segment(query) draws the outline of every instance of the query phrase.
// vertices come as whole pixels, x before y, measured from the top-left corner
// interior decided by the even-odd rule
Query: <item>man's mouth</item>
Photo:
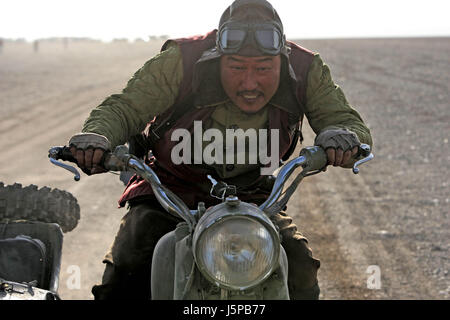
[[[238,96],[239,96],[250,102],[251,101],[257,100],[261,95],[262,97],[262,93],[256,92],[249,93],[245,92],[241,92],[243,93],[239,93]]]

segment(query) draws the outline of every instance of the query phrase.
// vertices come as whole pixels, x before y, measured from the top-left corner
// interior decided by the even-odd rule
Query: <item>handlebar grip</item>
[[[59,147],[54,147],[49,150],[49,158],[53,158],[55,160],[59,160],[66,161],[74,163],[78,165],[77,159],[73,156],[70,150],[70,147],[64,146],[57,146]],[[101,161],[100,162],[100,166],[101,166],[107,170],[110,170],[110,168],[107,168],[107,162],[111,155],[109,152],[105,152],[102,157]],[[89,175],[90,173],[82,169],[85,173]]]
[[[304,156],[307,160],[305,163],[304,167],[307,167],[309,171],[314,171],[318,170],[318,171],[322,170],[326,167],[327,163],[327,156],[325,152],[321,147],[317,146],[310,146],[312,147],[307,147],[302,149],[300,153],[300,156]]]
[[[77,161],[73,156],[70,150],[70,147],[64,146],[61,150],[61,160],[66,161],[72,162],[76,164],[77,164]]]
[[[363,158],[368,157],[371,153],[371,147],[369,145],[365,144],[361,144],[358,148],[358,152],[356,156],[356,158],[363,157]]]
[[[75,159],[70,151],[70,148],[66,146],[58,146],[56,147],[52,147],[49,151],[48,157],[53,159],[56,160],[60,160],[72,162],[76,164],[77,164],[77,160]]]
[[[76,159],[72,154],[70,150],[70,147],[64,146],[60,146],[62,147],[55,147],[49,150],[49,157],[50,157],[56,160],[68,161],[73,163],[78,164],[77,160]]]

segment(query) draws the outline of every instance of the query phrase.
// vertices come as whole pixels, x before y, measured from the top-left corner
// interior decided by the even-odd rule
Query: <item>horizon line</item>
[[[151,41],[159,40],[163,41],[169,39],[175,39],[180,37],[165,35],[149,35],[145,38],[137,36],[121,37],[104,37],[104,38],[92,36],[48,36],[36,38],[18,37],[5,37],[0,35],[1,40],[15,42],[33,42],[37,40],[53,40],[60,39],[86,40],[100,42],[106,42],[123,41],[134,42],[138,40],[146,42]],[[294,41],[295,40],[335,40],[380,39],[423,38],[450,38],[450,34],[422,34],[404,35],[398,34],[400,35],[371,35],[363,36],[359,35],[351,36],[332,36],[290,37],[286,40]]]

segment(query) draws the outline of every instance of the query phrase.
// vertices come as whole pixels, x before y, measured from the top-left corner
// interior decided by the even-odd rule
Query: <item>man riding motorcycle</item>
[[[236,187],[238,198],[258,204],[262,203],[270,190],[272,177],[261,175],[261,164],[237,163],[189,163],[175,164],[171,158],[171,151],[178,142],[171,140],[175,129],[187,129],[192,135],[195,121],[201,121],[203,130],[214,128],[225,134],[227,129],[279,129],[279,159],[286,160],[293,152],[297,141],[301,136],[301,125],[304,114],[317,136],[314,143],[327,151],[328,165],[350,167],[355,162],[359,143],[372,144],[370,132],[359,115],[349,104],[342,91],[332,80],[329,69],[319,55],[286,40],[282,23],[275,9],[266,0],[235,0],[224,12],[219,23],[219,29],[202,36],[167,41],[159,54],[148,61],[133,76],[122,93],[112,95],[91,112],[80,133],[70,139],[71,152],[85,173],[94,174],[106,172],[99,164],[105,152],[136,137],[143,153],[163,184],[176,193],[193,209],[200,200],[208,206],[220,202],[209,195],[211,184],[206,175]],[[122,208],[128,201],[129,211],[123,218],[118,234],[103,261],[106,265],[101,285],[94,286],[92,291],[96,299],[150,299],[150,269],[153,251],[158,240],[181,221],[166,213],[156,200],[148,183],[135,175],[128,184],[119,202]],[[313,257],[306,238],[300,233],[290,217],[283,212],[273,218],[274,224],[279,228],[283,245],[289,261],[288,284],[291,299],[317,299],[320,293],[316,274],[321,262]]]

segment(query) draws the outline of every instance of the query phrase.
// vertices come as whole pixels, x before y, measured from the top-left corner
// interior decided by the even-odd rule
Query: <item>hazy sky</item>
[[[9,38],[25,38],[29,40],[45,37],[60,37],[64,36],[89,37],[105,40],[122,37],[133,39],[139,37],[147,39],[149,35],[185,36],[205,33],[217,27],[220,16],[231,0],[92,0],[0,0],[0,37]],[[382,36],[450,36],[450,0],[302,0],[271,0],[272,4],[278,12],[285,27],[285,32],[288,38],[375,37]]]

